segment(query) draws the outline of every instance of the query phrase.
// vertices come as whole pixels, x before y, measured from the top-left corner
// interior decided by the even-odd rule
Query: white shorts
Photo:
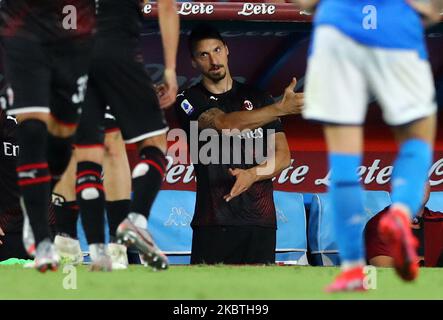
[[[312,55],[309,60],[305,86],[305,95],[306,107],[302,114],[304,118],[333,124],[350,125],[360,125],[364,123],[368,104],[373,96],[379,103],[382,108],[384,121],[393,126],[402,125],[434,114],[437,110],[435,99],[435,90],[431,68],[429,62],[420,58],[416,51],[378,48],[361,45],[332,26],[320,26],[315,30]]]

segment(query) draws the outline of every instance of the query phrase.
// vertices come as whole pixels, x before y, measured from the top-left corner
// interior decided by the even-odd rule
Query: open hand
[[[236,177],[236,181],[234,185],[231,189],[230,193],[224,196],[225,201],[228,202],[234,198],[238,196],[249,189],[254,182],[256,182],[257,176],[255,173],[255,169],[249,170],[240,169],[229,169],[229,171],[232,176]]]
[[[297,82],[296,78],[293,78],[291,82],[285,89],[283,97],[278,106],[280,112],[280,116],[290,115],[297,114],[301,113],[304,107],[304,93],[298,93],[294,92]]]
[[[178,88],[177,79],[175,70],[169,69],[165,69],[164,76],[164,82],[161,84],[155,87],[159,99],[160,107],[164,109],[168,108],[173,105],[176,99]]]

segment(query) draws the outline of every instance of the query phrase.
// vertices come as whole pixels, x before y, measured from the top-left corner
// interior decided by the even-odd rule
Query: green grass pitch
[[[329,294],[323,293],[323,288],[330,283],[339,270],[331,267],[257,266],[219,266],[172,266],[166,271],[156,272],[141,266],[132,266],[127,270],[105,273],[89,272],[87,266],[77,267],[75,273],[63,273],[63,265],[58,271],[41,274],[34,270],[24,269],[20,266],[0,266],[0,299],[159,299],[189,300],[218,299],[260,299],[271,300],[278,299],[287,300],[310,299],[443,299],[443,269],[422,268],[418,280],[412,283],[403,283],[391,269],[377,269],[377,289],[362,293],[351,293]],[[62,285],[73,286],[76,279],[76,289],[65,289]],[[70,271],[65,267],[65,272]]]

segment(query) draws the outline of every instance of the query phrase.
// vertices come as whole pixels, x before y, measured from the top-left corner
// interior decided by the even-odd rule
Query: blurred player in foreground
[[[87,125],[78,129],[78,134],[99,141],[99,145],[83,148],[79,144],[76,149],[77,170],[76,193],[77,201],[80,207],[82,222],[91,253],[92,269],[110,271],[112,264],[104,244],[104,221],[105,199],[103,184],[101,177],[104,152],[99,127],[107,105],[113,113],[126,143],[136,143],[140,158],[132,173],[132,184],[133,196],[127,216],[117,229],[116,236],[127,245],[135,245],[147,263],[156,269],[166,269],[168,264],[166,257],[156,246],[147,230],[147,221],[152,205],[161,186],[166,168],[166,160],[165,155],[167,146],[166,135],[168,128],[161,109],[173,105],[177,95],[176,60],[179,32],[179,19],[177,13],[175,0],[161,0],[157,2],[159,22],[164,53],[164,85],[159,99],[156,91],[139,58],[138,51],[141,29],[143,0],[99,0],[97,10],[97,32],[89,75],[90,79],[85,104]]]
[[[104,158],[103,162],[104,174],[103,182],[106,195],[106,210],[109,229],[110,240],[107,247],[107,251],[112,261],[113,269],[125,269],[128,264],[126,246],[116,243],[116,230],[118,226],[126,217],[129,210],[131,187],[130,169],[125,146],[120,130],[117,125],[115,117],[109,113],[109,108],[107,108],[102,124],[98,129],[101,133],[93,134],[82,129],[90,123],[82,115],[75,144],[79,148],[94,148],[101,147],[104,151]],[[74,150],[73,156],[67,169],[59,182],[54,188],[52,200],[56,216],[56,236],[54,242],[57,252],[64,262],[78,264],[83,262],[83,256],[77,236],[77,222],[79,214],[79,207],[77,203],[75,190],[77,161]],[[85,111],[85,117],[89,112]]]
[[[365,254],[362,234],[364,226],[363,190],[356,173],[357,168],[361,163],[363,148],[363,126],[369,97],[372,93],[378,100],[382,108],[384,120],[392,127],[400,147],[394,166],[392,182],[392,205],[388,213],[380,222],[380,234],[389,245],[394,259],[394,266],[399,276],[406,281],[414,280],[418,274],[418,264],[416,250],[417,242],[410,229],[411,220],[417,213],[420,207],[427,175],[432,159],[436,122],[435,90],[424,38],[423,22],[415,9],[406,0],[373,0],[369,5],[366,1],[348,0],[332,0],[300,1],[304,9],[311,9],[316,5],[315,27],[306,80],[306,108],[303,112],[304,118],[324,123],[324,130],[329,152],[329,165],[332,172],[329,193],[334,203],[335,227],[342,265],[342,272],[326,290],[330,292],[342,291],[365,290],[364,277]],[[425,12],[426,19],[435,19],[434,15]]]
[[[6,77],[12,89],[14,98],[7,114],[16,116],[19,123],[17,131],[17,141],[20,148],[17,163],[18,182],[21,193],[21,204],[23,213],[29,220],[35,240],[35,266],[39,271],[54,270],[58,269],[58,258],[51,243],[48,219],[48,208],[50,200],[51,184],[60,177],[68,165],[71,155],[71,144],[80,114],[88,79],[87,75],[92,42],[92,34],[95,24],[95,9],[94,2],[87,0],[71,0],[67,6],[66,1],[58,0],[5,0],[0,3],[0,18],[3,22],[1,32],[5,50]],[[28,253],[32,254],[34,247],[27,247]]]

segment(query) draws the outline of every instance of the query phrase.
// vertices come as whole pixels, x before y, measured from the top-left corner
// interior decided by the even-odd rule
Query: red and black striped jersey
[[[18,157],[19,148],[16,142],[15,133],[17,124],[15,118],[6,115],[5,111],[0,109],[0,189],[0,212],[9,209],[19,207],[19,188],[17,184],[16,163],[17,155]]]
[[[196,121],[202,113],[212,108],[217,108],[227,113],[257,109],[274,103],[272,97],[264,92],[251,86],[234,81],[232,89],[222,94],[214,94],[208,91],[201,82],[191,87],[177,96],[176,111],[181,126],[188,134],[188,143],[198,143],[198,149],[196,153],[199,159],[194,159],[192,151],[191,156],[195,170],[197,183],[196,204],[192,226],[251,226],[276,227],[276,213],[273,196],[273,185],[271,179],[256,182],[245,192],[227,203],[223,197],[229,193],[236,180],[229,172],[230,168],[248,169],[256,166],[262,161],[256,161],[263,150],[263,156],[267,156],[266,152],[267,148],[268,136],[283,131],[281,121],[275,121],[253,130],[230,135],[230,143],[226,146],[226,136],[219,134],[210,137],[211,145],[217,138],[219,148],[217,155],[213,154],[214,150],[208,151],[208,141],[199,142],[200,138],[191,135],[191,121]],[[211,161],[206,163],[200,156],[210,154]],[[192,150],[192,146],[188,149]]]

